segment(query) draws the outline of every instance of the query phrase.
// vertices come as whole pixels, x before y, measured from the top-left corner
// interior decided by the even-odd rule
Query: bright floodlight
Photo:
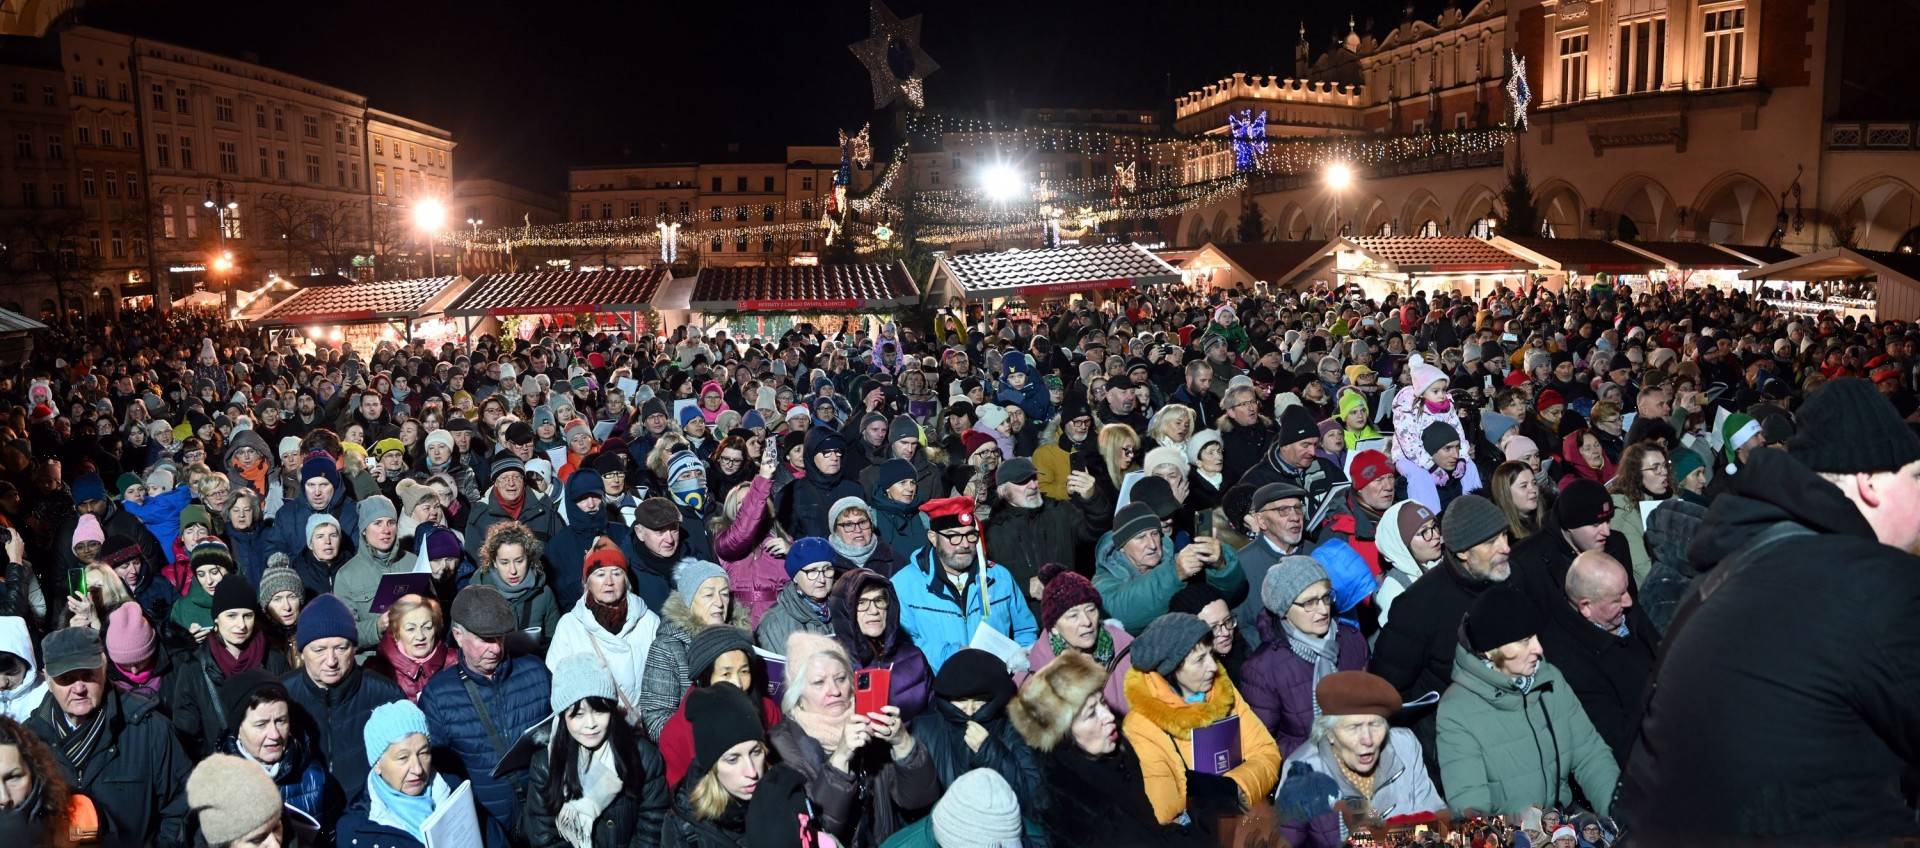
[[[1324,177],[1327,186],[1336,191],[1343,191],[1353,183],[1353,173],[1350,167],[1344,163],[1337,162],[1330,165],[1326,170]]]
[[[990,199],[996,202],[1003,202],[1013,199],[1025,189],[1024,182],[1020,174],[1011,166],[1004,164],[997,164],[988,167],[981,172],[979,180],[982,189]]]
[[[427,198],[419,201],[415,206],[413,212],[414,225],[419,229],[428,232],[437,232],[443,224],[445,215],[445,209],[439,201],[431,198]]]

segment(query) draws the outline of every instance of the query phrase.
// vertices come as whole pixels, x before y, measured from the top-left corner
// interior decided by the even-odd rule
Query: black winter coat
[[[1457,558],[1450,552],[1443,554],[1442,563],[1423,574],[1396,599],[1393,606],[1404,611],[1391,616],[1386,626],[1376,635],[1368,670],[1393,684],[1406,702],[1444,691],[1450,684],[1460,623],[1476,597],[1494,584],[1468,575]],[[1412,726],[1420,740],[1430,774],[1439,775],[1436,738],[1436,709],[1421,708]]]
[[[1901,777],[1920,759],[1920,698],[1914,693],[1920,662],[1920,558],[1882,543],[1851,500],[1784,451],[1760,450],[1712,508],[1692,547],[1692,563],[1701,573],[1671,627],[1614,811],[1648,844],[1703,844],[1702,835],[1741,837],[1740,845],[1765,837],[1798,836],[1810,843],[1889,841],[1920,836]],[[1798,535],[1773,536],[1783,524]]]
[[[1688,549],[1707,514],[1707,507],[1681,498],[1672,498],[1649,514],[1644,537],[1653,564],[1641,589],[1640,607],[1660,634],[1665,633],[1677,609],[1697,575],[1688,558]]]
[[[1072,497],[1065,502],[1043,497],[1038,508],[1019,508],[1005,501],[997,501],[987,522],[985,541],[989,560],[1007,566],[1022,593],[1044,563],[1054,562],[1069,566],[1083,574],[1092,574],[1094,544],[1112,524],[1113,502],[1097,487],[1086,497]]]
[[[961,712],[944,698],[934,698],[926,711],[912,721],[911,732],[915,740],[926,747],[943,790],[964,774],[976,768],[989,768],[1005,779],[1017,798],[1031,798],[1045,789],[1045,778],[1039,757],[1026,743],[1004,712],[1012,694],[984,704],[971,717]],[[964,740],[969,722],[977,722],[988,732],[978,751],[970,749]],[[1028,848],[1040,848],[1030,843]]]
[[[1638,723],[1646,686],[1658,647],[1658,636],[1640,606],[1629,607],[1626,616],[1627,636],[1617,636],[1585,620],[1571,604],[1563,603],[1551,610],[1543,611],[1539,636],[1546,660],[1561,671],[1597,731],[1607,743],[1616,761],[1625,764]]]
[[[211,637],[186,654],[176,655],[173,670],[167,677],[165,697],[175,729],[184,750],[197,760],[215,751],[215,747],[231,725],[219,692],[226,678],[208,651],[215,649],[226,650],[218,646],[218,636]],[[269,644],[262,662],[264,670],[277,677],[289,671],[286,655]],[[255,635],[255,639],[269,639],[263,631]]]
[[[634,754],[642,773],[626,775],[622,781],[622,790],[594,822],[592,848],[650,848],[661,843],[662,829],[670,804],[666,785],[664,761],[654,745],[643,738],[637,738]],[[561,806],[570,799],[551,797],[548,790],[551,773],[550,753],[553,727],[548,725],[535,731],[533,738],[537,746],[527,770],[527,799],[518,830],[533,848],[568,848],[557,829],[556,821]]]
[[[295,704],[295,723],[309,740],[317,740],[318,748],[328,766],[336,798],[356,799],[362,794],[371,768],[365,750],[362,729],[374,708],[404,697],[397,684],[386,678],[355,668],[334,688],[324,689],[315,684],[303,670],[294,670],[280,679]]]
[[[74,787],[90,797],[111,837],[108,843],[173,846],[184,844],[187,813],[185,786],[193,762],[185,755],[154,700],[120,694],[109,688],[100,709],[104,711],[102,735],[84,768],[76,768],[61,751],[56,724],[65,722],[53,697],[46,698],[25,725],[49,744],[74,782]]]

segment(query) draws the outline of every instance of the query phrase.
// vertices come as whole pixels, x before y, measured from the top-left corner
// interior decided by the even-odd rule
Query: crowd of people
[[[300,350],[211,315],[139,313],[50,333],[0,383],[0,826],[6,844],[209,846],[929,846],[1445,844],[1528,848],[1873,842],[1913,836],[1920,668],[1920,438],[1915,433],[1919,330],[1896,322],[1782,315],[1744,293],[1581,289],[1367,298],[1345,287],[1261,295],[1170,286],[1016,312],[955,306],[930,324],[749,338],[682,328],[664,337],[555,324],[471,343]]]

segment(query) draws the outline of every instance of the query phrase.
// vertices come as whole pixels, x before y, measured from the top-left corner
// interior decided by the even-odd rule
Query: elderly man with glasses
[[[1315,544],[1304,533],[1306,491],[1291,483],[1275,482],[1259,487],[1255,492],[1242,523],[1251,541],[1237,551],[1240,566],[1249,586],[1261,586],[1270,568],[1286,556],[1309,555]],[[1247,597],[1234,611],[1234,618],[1243,621],[1254,621],[1264,607],[1259,592],[1249,592]],[[1247,635],[1251,647],[1258,647],[1258,634],[1249,629]]]
[[[1038,636],[1038,623],[1019,586],[1005,566],[980,562],[981,536],[972,498],[961,496],[931,500],[920,508],[929,517],[929,546],[916,553],[891,580],[901,603],[901,625],[912,636],[936,674],[948,658],[966,646],[985,647],[976,637],[984,627],[1019,645],[1023,656]],[[1002,641],[986,635],[988,641]]]

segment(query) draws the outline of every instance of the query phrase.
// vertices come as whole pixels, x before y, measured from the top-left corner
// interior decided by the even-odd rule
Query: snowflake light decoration
[[[1528,128],[1528,108],[1532,95],[1527,79],[1527,69],[1526,58],[1509,49],[1509,59],[1510,75],[1505,87],[1510,101],[1510,126],[1517,130],[1524,130]]]
[[[1236,113],[1228,112],[1228,128],[1231,135],[1236,170],[1243,171],[1253,169],[1256,155],[1266,152],[1268,145],[1266,131],[1268,112],[1264,109],[1255,114],[1251,108],[1245,108]]]

